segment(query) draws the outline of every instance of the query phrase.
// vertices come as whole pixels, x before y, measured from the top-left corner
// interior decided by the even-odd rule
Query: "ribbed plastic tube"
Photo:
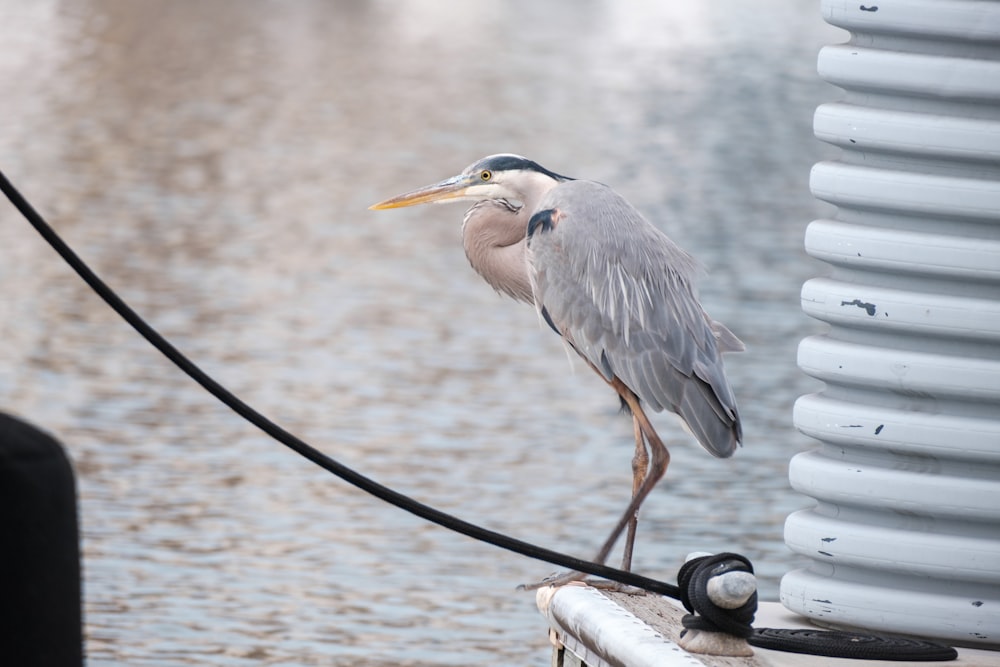
[[[825,382],[824,391],[799,398],[793,411],[796,428],[820,441],[820,447],[792,458],[789,475],[793,488],[817,500],[815,507],[789,515],[784,529],[787,546],[811,559],[809,567],[786,574],[780,587],[783,605],[820,623],[932,637],[968,645],[1000,645],[1000,2],[968,0],[897,0],[866,3],[822,0],[824,19],[851,32],[848,43],[822,48],[818,61],[820,77],[846,91],[842,100],[816,109],[815,136],[842,149],[840,159],[815,165],[810,178],[813,195],[838,207],[835,217],[811,222],[804,239],[808,253],[833,267],[829,276],[807,281],[801,292],[804,312],[830,325],[828,333],[802,340],[798,361],[802,371]]]

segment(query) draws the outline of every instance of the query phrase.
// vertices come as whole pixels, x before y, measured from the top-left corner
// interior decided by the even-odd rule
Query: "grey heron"
[[[480,159],[455,176],[377,203],[371,209],[387,209],[433,202],[471,201],[462,225],[463,247],[473,268],[498,292],[535,306],[540,317],[616,391],[624,409],[632,415],[634,435],[632,501],[594,560],[603,564],[623,531],[627,530],[622,569],[630,570],[639,508],[666,470],[671,456],[646,415],[644,406],[676,413],[686,428],[711,455],[722,458],[731,456],[743,438],[734,392],[726,378],[721,353],[744,350],[744,344],[722,324],[711,319],[699,303],[693,283],[698,266],[692,257],[648,221],[620,195],[604,184],[562,176],[516,154],[497,154]]]

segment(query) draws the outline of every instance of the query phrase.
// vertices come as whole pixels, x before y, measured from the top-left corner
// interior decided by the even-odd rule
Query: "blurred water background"
[[[448,176],[490,152],[521,152],[553,170],[610,183],[706,266],[701,299],[750,349],[726,360],[745,420],[746,445],[731,461],[712,460],[666,416],[656,421],[673,454],[672,468],[643,510],[634,568],[653,577],[672,577],[687,551],[739,550],[756,562],[764,599],[776,599],[779,576],[798,563],[781,541],[784,516],[808,502],[787,487],[787,460],[811,444],[790,426],[794,397],[817,388],[794,365],[797,341],[818,328],[798,309],[800,283],[821,270],[801,250],[804,226],[824,211],[808,192],[808,168],[828,153],[810,134],[813,108],[838,94],[814,75],[816,51],[844,35],[822,23],[816,3],[793,0],[498,2],[76,0],[72,2],[0,0],[0,166],[78,252],[134,307],[193,359],[250,403],[332,456],[411,496],[490,528],[579,556],[591,557],[629,499],[632,430],[607,387],[578,362],[573,371],[560,344],[528,307],[499,298],[469,268],[460,245],[461,206],[370,212],[369,203]],[[556,569],[426,525],[349,487],[255,431],[163,360],[83,285],[5,201],[0,207],[0,408],[37,423],[66,442],[78,473],[85,573],[86,646],[89,665],[548,665],[547,631],[530,595],[514,589]]]

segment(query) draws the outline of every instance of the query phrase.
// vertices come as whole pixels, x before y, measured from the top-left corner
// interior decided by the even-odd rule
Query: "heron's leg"
[[[665,473],[669,464],[670,458],[669,452],[658,436],[634,393],[630,390],[616,377],[610,383],[619,393],[628,405],[639,428],[649,445],[649,468],[637,491],[633,495],[631,502],[594,560],[600,563],[604,562],[620,536],[630,522],[635,516],[645,499]]]
[[[632,462],[633,482],[632,493],[633,497],[638,493],[642,483],[647,475],[649,463],[649,457],[640,423],[637,417],[633,413],[633,421],[635,441],[635,450]],[[630,571],[638,520],[638,511],[628,521],[621,567],[623,571]]]
[[[608,382],[623,398],[632,412],[636,429],[649,445],[649,462],[648,469],[638,486],[626,510],[594,559],[595,563],[604,563],[621,534],[636,516],[642,503],[665,473],[669,464],[670,458],[669,452],[658,436],[634,393],[615,376]],[[578,572],[571,572],[548,578],[539,583],[519,586],[523,589],[528,590],[548,586],[560,586],[584,579],[586,574]]]

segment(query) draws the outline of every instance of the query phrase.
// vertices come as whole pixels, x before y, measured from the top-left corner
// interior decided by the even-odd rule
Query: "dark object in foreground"
[[[74,473],[70,463],[58,440],[27,423],[0,412],[0,577],[0,648],[4,663],[21,667],[66,666],[83,665],[80,559]]]

